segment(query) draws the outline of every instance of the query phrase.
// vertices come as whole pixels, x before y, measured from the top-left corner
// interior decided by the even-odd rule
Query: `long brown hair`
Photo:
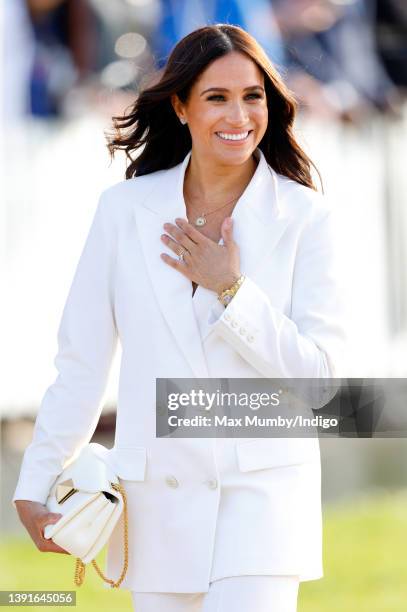
[[[316,167],[296,141],[293,132],[293,125],[297,107],[297,103],[259,43],[248,33],[240,27],[227,24],[218,24],[199,28],[182,38],[172,51],[159,81],[140,92],[129,113],[122,116],[113,117],[114,134],[108,137],[108,147],[112,158],[117,150],[124,150],[129,161],[126,173],[127,179],[175,166],[182,161],[193,145],[188,127],[181,124],[171,104],[171,96],[175,93],[184,104],[187,100],[191,87],[211,62],[233,51],[244,53],[256,63],[264,74],[269,120],[267,129],[259,145],[269,165],[277,172],[306,186],[316,189],[311,174],[311,166]],[[133,153],[142,148],[141,152],[133,158]]]

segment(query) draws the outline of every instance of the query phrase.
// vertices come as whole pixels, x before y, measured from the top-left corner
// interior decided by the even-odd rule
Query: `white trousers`
[[[245,575],[220,579],[210,583],[208,592],[202,593],[144,593],[131,591],[135,612],[296,612],[299,583],[299,576],[258,575],[250,576]]]

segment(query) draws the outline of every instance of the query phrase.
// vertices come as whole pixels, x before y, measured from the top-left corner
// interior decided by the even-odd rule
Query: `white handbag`
[[[47,525],[44,530],[44,537],[50,539],[77,558],[76,562],[74,583],[79,586],[83,583],[85,574],[85,564],[91,562],[100,577],[114,588],[119,586],[126,575],[128,564],[128,537],[127,502],[125,491],[114,471],[106,460],[108,449],[97,443],[90,443],[83,448],[78,456],[68,464],[52,485],[46,503],[50,512],[63,514],[57,523]],[[95,557],[108,541],[110,536],[122,513],[124,521],[124,565],[119,579],[115,581],[105,577],[95,561]]]

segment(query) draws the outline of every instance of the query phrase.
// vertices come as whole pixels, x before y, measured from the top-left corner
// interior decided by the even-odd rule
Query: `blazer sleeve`
[[[345,354],[345,308],[339,272],[337,242],[335,238],[333,212],[324,204],[302,230],[298,245],[293,276],[290,317],[273,305],[273,296],[267,294],[252,278],[247,277],[230,304],[225,308],[218,303],[212,311],[209,321],[216,333],[226,341],[263,376],[273,378],[321,378],[342,376]]]
[[[112,288],[114,253],[112,227],[108,221],[105,197],[102,193],[78,263],[63,311],[58,331],[58,350],[54,362],[58,372],[56,379],[46,391],[40,406],[34,428],[32,441],[25,451],[18,481],[12,501],[23,499],[45,503],[51,486],[55,478],[60,474],[68,460],[89,442],[95,430],[102,408],[102,400],[107,384],[111,364],[117,344],[117,332],[114,318]]]

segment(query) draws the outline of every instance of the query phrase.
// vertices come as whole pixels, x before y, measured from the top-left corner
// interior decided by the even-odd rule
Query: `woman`
[[[198,29],[180,41],[172,53],[160,81],[140,94],[130,115],[116,120],[117,133],[110,143],[111,152],[124,148],[131,162],[124,180],[103,193],[66,302],[59,332],[58,377],[44,397],[13,499],[21,518],[40,550],[65,552],[42,537],[44,525],[58,520],[43,507],[51,484],[72,454],[90,440],[99,416],[105,384],[118,337],[123,349],[121,368],[115,444],[108,454],[126,488],[129,506],[129,569],[122,586],[131,590],[137,612],[295,611],[299,582],[322,577],[319,446],[317,439],[156,438],[155,404],[156,378],[200,378],[328,377],[337,375],[343,340],[336,274],[333,267],[331,210],[316,192],[310,174],[310,161],[295,141],[292,130],[296,105],[271,63],[254,39],[239,27],[221,24]],[[109,542],[107,572],[110,577],[119,576],[122,562],[122,524],[118,524]]]

